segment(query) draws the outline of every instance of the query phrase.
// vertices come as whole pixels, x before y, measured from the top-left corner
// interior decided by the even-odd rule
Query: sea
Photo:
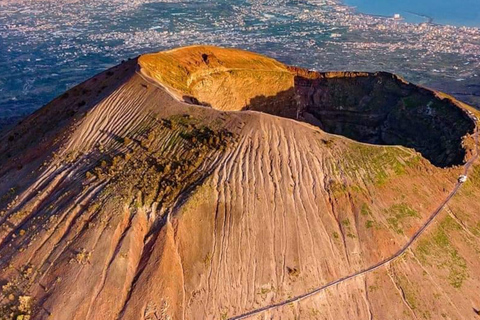
[[[391,17],[398,13],[406,22],[415,23],[429,22],[438,24],[459,26],[476,27],[480,27],[480,0],[344,0],[345,4],[355,7],[357,11],[366,14]]]

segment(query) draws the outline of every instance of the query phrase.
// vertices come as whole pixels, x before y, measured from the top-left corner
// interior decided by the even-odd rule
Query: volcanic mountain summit
[[[335,72],[314,72],[286,65],[265,56],[240,50],[205,46],[193,46],[140,56],[110,69],[69,90],[18,124],[0,138],[0,319],[354,319],[476,319],[480,303],[480,196],[478,148],[478,111],[442,93],[419,87],[389,73]]]

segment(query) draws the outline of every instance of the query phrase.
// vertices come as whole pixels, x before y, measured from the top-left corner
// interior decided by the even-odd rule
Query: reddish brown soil
[[[161,87],[164,83],[153,83],[141,75],[135,59],[92,78],[45,106],[2,137],[0,143],[0,275],[0,319],[227,319],[282,302],[364,269],[395,254],[414,236],[453,189],[463,166],[436,167],[414,150],[401,146],[370,145],[325,132],[304,122],[255,111],[223,111],[180,102]],[[405,253],[380,268],[331,287],[311,297],[257,314],[256,319],[477,319],[474,310],[480,308],[480,202],[480,162],[473,163],[468,180]],[[466,159],[473,157],[476,142],[467,134],[462,141]]]

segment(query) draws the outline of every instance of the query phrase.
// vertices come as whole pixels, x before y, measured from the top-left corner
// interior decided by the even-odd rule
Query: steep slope
[[[209,46],[193,46],[191,47],[174,49],[169,51],[143,55],[139,59],[139,65],[143,74],[160,83],[172,93],[180,99],[199,104],[208,105],[221,110],[241,110],[251,104],[252,99],[259,96],[267,96],[272,97],[283,91],[290,89],[293,85],[294,76],[285,66],[273,59],[253,53],[236,49],[221,48]]]
[[[463,138],[467,133],[473,132],[474,124],[452,99],[442,99],[436,92],[413,85],[394,75],[386,73],[334,72],[326,73],[312,72],[299,68],[284,66],[273,60],[256,54],[239,50],[199,46],[194,46],[141,56],[139,60],[140,71],[147,79],[151,79],[173,93],[177,99],[222,110],[254,110],[304,121],[311,123],[330,133],[340,134],[359,141],[384,145],[402,145],[414,148],[435,165],[448,166],[462,164],[468,151],[462,144]]]
[[[473,308],[479,308],[479,244],[478,183],[480,167],[476,157],[475,124],[463,105],[385,74],[319,74],[285,66],[268,58],[238,50],[196,46],[142,57],[126,62],[80,85],[47,105],[4,136],[0,145],[0,259],[2,290],[0,316],[7,319],[88,319],[231,319],[254,311],[253,318],[352,319],[407,319],[426,318],[475,319]],[[405,132],[406,124],[394,126],[391,121],[383,132],[409,134],[417,139],[377,140],[362,144],[365,121],[346,126],[352,114],[355,104],[373,112],[372,121],[378,121],[387,106],[397,118],[419,116],[411,132]],[[367,269],[395,255],[418,234],[418,238],[394,260],[300,300],[294,299],[323,286]],[[172,74],[185,70],[202,84],[188,92]],[[423,126],[423,137],[438,136],[438,148],[421,149],[418,128]],[[474,160],[467,184],[455,185],[465,162]],[[265,70],[283,74],[289,81],[267,87],[272,78]],[[412,97],[412,112],[398,112],[407,98]],[[210,89],[219,87],[234,93],[231,106],[224,92]],[[442,162],[438,167],[409,146]],[[201,72],[193,67],[206,56],[211,64],[201,65]],[[335,127],[331,107],[341,123]],[[379,79],[391,89],[381,91]],[[212,108],[195,105],[190,102],[208,103]],[[458,187],[447,207],[442,205]],[[371,103],[357,101],[369,95]],[[344,90],[350,90],[348,105]],[[188,103],[180,102],[188,93]],[[233,75],[231,69],[243,69]],[[345,128],[353,128],[349,137]],[[341,135],[329,134],[321,128]]]

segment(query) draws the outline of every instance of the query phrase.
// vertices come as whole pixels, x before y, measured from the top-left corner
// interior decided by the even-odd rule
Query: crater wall
[[[475,125],[465,112],[451,100],[439,98],[433,91],[408,83],[392,74],[386,73],[378,73],[370,74],[360,73],[356,76],[337,74],[320,74],[314,79],[299,76],[295,77],[295,88],[301,111],[299,113],[302,118],[321,127],[324,131],[345,136],[363,142],[385,145],[401,145],[415,149],[435,165],[443,167],[462,164],[466,156],[466,151],[462,144],[464,136],[473,132]]]
[[[464,137],[474,132],[475,124],[456,101],[441,97],[433,91],[407,82],[395,75],[383,72],[374,73],[356,72],[333,72],[321,73],[284,65],[279,62],[261,55],[236,49],[229,49],[207,46],[194,46],[141,56],[138,60],[142,74],[162,85],[179,99],[189,103],[226,111],[255,110],[279,116],[305,121],[318,126],[324,131],[344,136],[362,142],[383,145],[400,145],[415,149],[436,166],[447,167],[463,164],[470,151],[464,144]]]

